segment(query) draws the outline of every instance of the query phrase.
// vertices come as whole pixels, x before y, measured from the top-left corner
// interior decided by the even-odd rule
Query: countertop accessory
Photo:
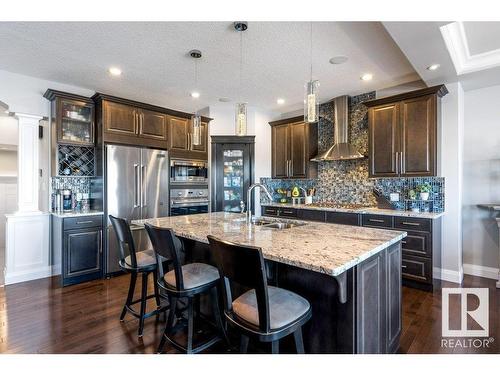
[[[393,207],[389,200],[378,190],[377,189],[373,189],[373,193],[375,196],[377,203],[377,207],[383,209],[393,209]]]
[[[68,211],[72,211],[73,207],[72,198],[72,191],[67,189],[62,191],[63,207],[63,211],[68,212]]]
[[[390,201],[393,202],[399,202],[400,198],[400,196],[399,192],[394,192],[396,193],[390,193]]]

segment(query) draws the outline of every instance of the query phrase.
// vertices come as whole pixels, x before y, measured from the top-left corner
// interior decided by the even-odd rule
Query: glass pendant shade
[[[318,122],[319,118],[319,80],[311,80],[305,84],[304,105],[304,121],[309,123],[313,123]]]
[[[236,127],[235,132],[237,136],[243,136],[247,135],[247,104],[245,103],[237,103],[236,105],[235,118],[235,123]]]
[[[201,145],[201,116],[195,114],[192,119],[193,123],[193,128],[192,143],[195,147]]]

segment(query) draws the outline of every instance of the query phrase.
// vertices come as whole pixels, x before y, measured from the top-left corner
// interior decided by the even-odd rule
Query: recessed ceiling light
[[[435,70],[439,69],[440,65],[441,64],[433,64],[429,66],[428,65],[427,70],[431,71],[435,71]]]
[[[345,63],[348,59],[348,57],[343,55],[337,55],[339,56],[335,56],[331,58],[330,58],[329,62],[332,64],[341,64]]]
[[[196,98],[195,99],[200,97],[200,93],[198,92],[191,92],[191,94],[190,94],[192,98]]]
[[[277,100],[277,104],[281,105],[285,103],[285,100],[282,98],[278,98]]]
[[[109,73],[114,76],[120,76],[122,73],[121,69],[120,69],[116,67],[110,67],[108,70]]]
[[[364,74],[359,78],[364,81],[368,81],[372,80],[373,76],[371,73],[366,73]]]
[[[231,100],[231,99],[226,97],[223,97],[219,98],[219,101],[222,102],[227,103],[225,102],[230,102]]]

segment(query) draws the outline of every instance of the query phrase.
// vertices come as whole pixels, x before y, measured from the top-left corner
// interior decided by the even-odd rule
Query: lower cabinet
[[[53,251],[58,254],[53,258],[60,259],[61,265],[61,275],[62,285],[65,286],[100,278],[102,277],[102,215],[92,216],[77,218],[55,218],[53,222]]]
[[[357,352],[366,354],[395,353],[398,348],[402,327],[401,299],[402,294],[401,281],[401,248],[399,244],[395,244],[387,249],[361,263],[356,267],[357,291],[356,299],[357,319]]]

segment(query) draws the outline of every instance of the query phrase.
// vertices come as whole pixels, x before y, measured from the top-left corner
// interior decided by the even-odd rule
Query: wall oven
[[[208,184],[208,173],[207,162],[202,160],[176,159],[171,159],[170,164],[170,184],[192,184],[203,185]]]
[[[209,197],[208,188],[181,189],[170,189],[170,216],[191,215],[189,214],[207,213],[209,206]]]

